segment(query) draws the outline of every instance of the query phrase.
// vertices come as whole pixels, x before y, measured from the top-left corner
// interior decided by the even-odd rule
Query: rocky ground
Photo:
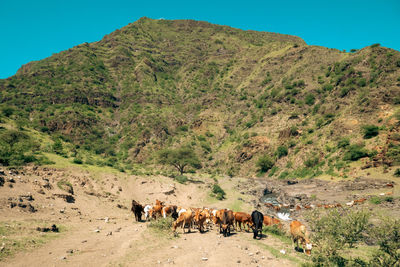
[[[219,201],[209,196],[210,189],[214,181],[210,178],[193,176],[186,185],[178,184],[170,178],[161,176],[150,176],[142,177],[104,171],[96,172],[75,167],[62,168],[28,167],[21,169],[0,169],[0,266],[118,266],[149,266],[156,265],[203,266],[239,265],[264,266],[286,266],[297,265],[308,258],[292,250],[290,240],[269,235],[260,240],[253,240],[251,234],[246,232],[235,232],[231,237],[223,238],[214,228],[201,235],[196,229],[193,233],[175,236],[169,231],[158,231],[149,227],[149,222],[135,222],[130,211],[130,203],[133,198],[143,204],[154,203],[155,199],[182,206],[226,208],[251,212],[255,207],[264,213],[277,216],[278,210],[266,206],[260,199],[263,195],[273,193],[277,203],[287,208],[293,218],[302,220],[306,206],[339,203],[343,204],[355,199],[367,198],[363,205],[356,205],[351,208],[364,208],[389,213],[393,216],[399,216],[398,180],[386,180],[360,177],[341,181],[311,180],[292,181],[263,179],[259,178],[252,179],[220,177],[219,183],[227,193],[227,200]],[[373,204],[368,199],[390,192],[391,201],[384,201],[379,204]],[[52,225],[56,225],[58,232],[52,232]]]

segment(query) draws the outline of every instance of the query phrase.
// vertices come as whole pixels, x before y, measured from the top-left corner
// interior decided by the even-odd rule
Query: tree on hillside
[[[197,168],[201,167],[200,162],[195,153],[191,148],[185,147],[180,147],[182,148],[174,149],[167,149],[160,151],[158,159],[159,159],[159,163],[167,165],[171,165],[177,169],[180,172],[181,176],[184,172],[186,166],[192,166],[196,168]]]

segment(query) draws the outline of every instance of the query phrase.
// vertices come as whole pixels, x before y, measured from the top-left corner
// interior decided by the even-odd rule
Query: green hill
[[[157,152],[164,148],[189,146],[196,152],[202,163],[202,172],[236,175],[253,175],[259,170],[261,157],[268,156],[272,163],[268,175],[282,177],[307,177],[325,174],[346,176],[351,173],[350,162],[358,162],[358,168],[383,167],[383,171],[400,163],[400,52],[376,44],[350,53],[318,46],[309,46],[299,37],[265,32],[247,31],[190,20],[157,20],[142,18],[92,43],[85,43],[42,60],[25,64],[14,76],[0,81],[1,137],[2,158],[24,155],[17,160],[1,160],[4,165],[35,161],[44,162],[40,152],[56,153],[72,159],[77,163],[112,166],[118,169],[136,171],[142,167],[153,172],[163,167],[155,165]],[[14,133],[15,147],[4,141]]]

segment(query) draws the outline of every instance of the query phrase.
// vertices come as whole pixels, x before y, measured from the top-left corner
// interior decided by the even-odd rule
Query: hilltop
[[[258,162],[260,158],[272,160],[268,176],[284,178],[323,176],[347,176],[370,173],[371,168],[380,174],[393,176],[400,159],[400,52],[376,44],[350,53],[318,46],[309,46],[299,37],[267,32],[246,31],[192,20],[157,20],[143,18],[105,36],[98,42],[82,44],[42,60],[25,64],[14,76],[0,81],[2,140],[13,140],[14,147],[3,144],[2,162],[5,166],[33,161],[48,162],[42,152],[59,154],[78,164],[109,166],[136,174],[159,173],[171,175],[170,167],[157,166],[157,152],[163,148],[188,146],[199,156],[202,168],[196,171],[214,174],[251,176],[259,172]],[[14,159],[12,151],[18,150],[18,143],[30,149],[20,152],[25,155]]]

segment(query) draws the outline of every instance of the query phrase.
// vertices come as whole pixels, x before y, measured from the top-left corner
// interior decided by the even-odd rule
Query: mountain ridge
[[[83,162],[112,165],[125,170],[136,164],[151,166],[156,163],[156,152],[162,148],[189,145],[201,156],[204,171],[248,175],[255,174],[257,158],[268,154],[280,169],[271,175],[295,176],[304,169],[313,169],[305,176],[351,170],[350,164],[342,163],[347,148],[335,147],[340,138],[349,138],[352,143],[364,143],[371,161],[379,152],[370,152],[377,146],[387,146],[389,141],[379,139],[399,132],[399,124],[396,118],[400,101],[400,52],[375,45],[350,53],[318,46],[309,46],[299,37],[266,32],[248,31],[191,20],[156,20],[143,18],[107,35],[97,42],[82,44],[39,61],[31,62],[21,67],[15,76],[0,81],[1,109],[12,107],[12,115],[2,117],[5,124],[16,124],[22,127],[35,129],[52,140],[44,151],[51,151],[52,142],[62,141],[66,156],[83,158]],[[376,120],[370,123],[382,128],[377,138],[367,139],[362,138],[362,127],[368,124],[372,117]],[[320,155],[315,165],[305,166],[306,158],[314,158]],[[281,157],[275,150],[282,145],[288,152]],[[328,162],[333,157],[332,161],[344,167],[338,169]],[[397,162],[398,152],[394,153],[391,162]],[[325,141],[335,152],[327,151]],[[348,120],[358,122],[348,127]],[[380,117],[380,112],[387,112],[386,117]]]

